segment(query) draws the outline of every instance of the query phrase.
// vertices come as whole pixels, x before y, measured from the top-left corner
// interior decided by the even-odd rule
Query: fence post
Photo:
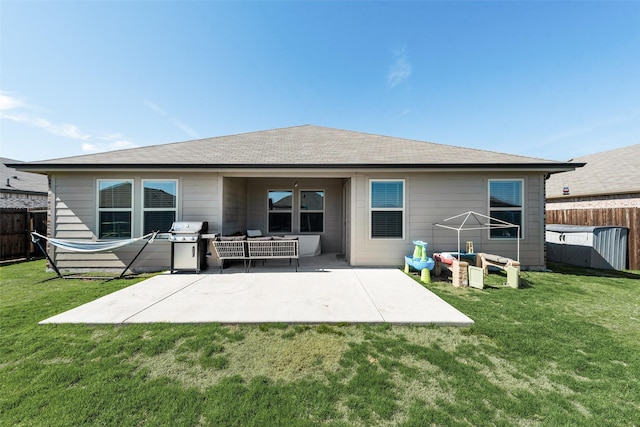
[[[24,257],[26,260],[30,260],[30,241],[29,234],[31,221],[31,215],[27,208],[24,213],[24,223],[26,227],[24,231]]]

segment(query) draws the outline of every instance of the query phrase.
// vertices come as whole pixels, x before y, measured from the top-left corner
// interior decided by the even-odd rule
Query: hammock
[[[60,272],[55,263],[50,257],[41,243],[43,239],[47,241],[51,244],[59,248],[75,252],[88,253],[109,252],[142,240],[146,242],[117,278],[122,278],[126,272],[146,247],[148,244],[153,242],[159,231],[155,231],[138,238],[110,241],[70,241],[47,237],[35,232],[31,232],[32,242],[38,246],[49,262],[59,278],[67,278],[72,276],[63,276]],[[116,277],[100,277],[96,279],[113,279]]]
[[[33,243],[37,243],[37,239],[44,239],[53,245],[60,248],[75,252],[91,253],[108,252],[134,243],[141,240],[147,240],[151,244],[156,236],[157,232],[153,232],[141,237],[129,239],[110,241],[71,241],[45,237],[35,232],[31,233]]]

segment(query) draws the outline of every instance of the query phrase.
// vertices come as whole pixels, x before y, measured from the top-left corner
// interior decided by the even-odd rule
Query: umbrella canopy
[[[434,224],[434,226],[452,230],[457,232],[458,246],[457,250],[460,255],[460,236],[462,231],[481,230],[485,230],[517,228],[517,232],[516,236],[520,236],[520,225],[515,224],[496,218],[495,218],[472,211],[468,211],[445,219],[440,223]],[[517,261],[519,261],[519,255],[520,237],[516,238],[517,248]]]

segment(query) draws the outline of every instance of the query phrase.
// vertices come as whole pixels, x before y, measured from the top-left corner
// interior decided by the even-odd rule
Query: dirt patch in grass
[[[230,356],[228,370],[231,375],[242,375],[249,372],[257,376],[265,376],[275,380],[290,381],[310,377],[317,378],[338,370],[340,366],[339,362],[344,352],[349,347],[347,341],[338,334],[318,333],[314,331],[305,331],[283,340],[278,334],[252,329],[246,332],[244,341],[233,343],[228,347]]]
[[[490,354],[483,354],[476,360],[467,360],[466,362],[477,368],[478,372],[482,374],[489,382],[509,393],[524,391],[534,394],[541,392],[556,392],[564,396],[568,396],[575,393],[567,387],[550,379],[547,374],[542,374],[535,376],[531,376],[524,373],[514,364],[506,360]],[[542,363],[540,371],[550,373],[558,370],[551,364]]]
[[[224,340],[205,349],[194,349],[190,350],[186,340],[180,340],[168,351],[149,357],[134,357],[131,361],[147,371],[149,378],[167,377],[179,382],[186,388],[195,388],[203,390],[218,383],[222,378],[237,376],[244,378],[263,376],[276,381],[293,381],[305,378],[322,379],[327,373],[336,372],[340,367],[339,362],[344,352],[348,347],[348,341],[338,334],[319,333],[312,329],[302,329],[301,332],[254,328],[244,328],[242,340],[226,341]]]

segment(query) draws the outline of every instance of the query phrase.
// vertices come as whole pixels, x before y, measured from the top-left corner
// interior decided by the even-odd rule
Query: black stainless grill
[[[204,268],[206,268],[206,241],[202,238],[202,234],[208,231],[208,222],[186,221],[178,221],[173,223],[169,231],[171,234],[168,240],[171,242],[171,272],[172,274],[178,271],[194,271],[198,273]]]

